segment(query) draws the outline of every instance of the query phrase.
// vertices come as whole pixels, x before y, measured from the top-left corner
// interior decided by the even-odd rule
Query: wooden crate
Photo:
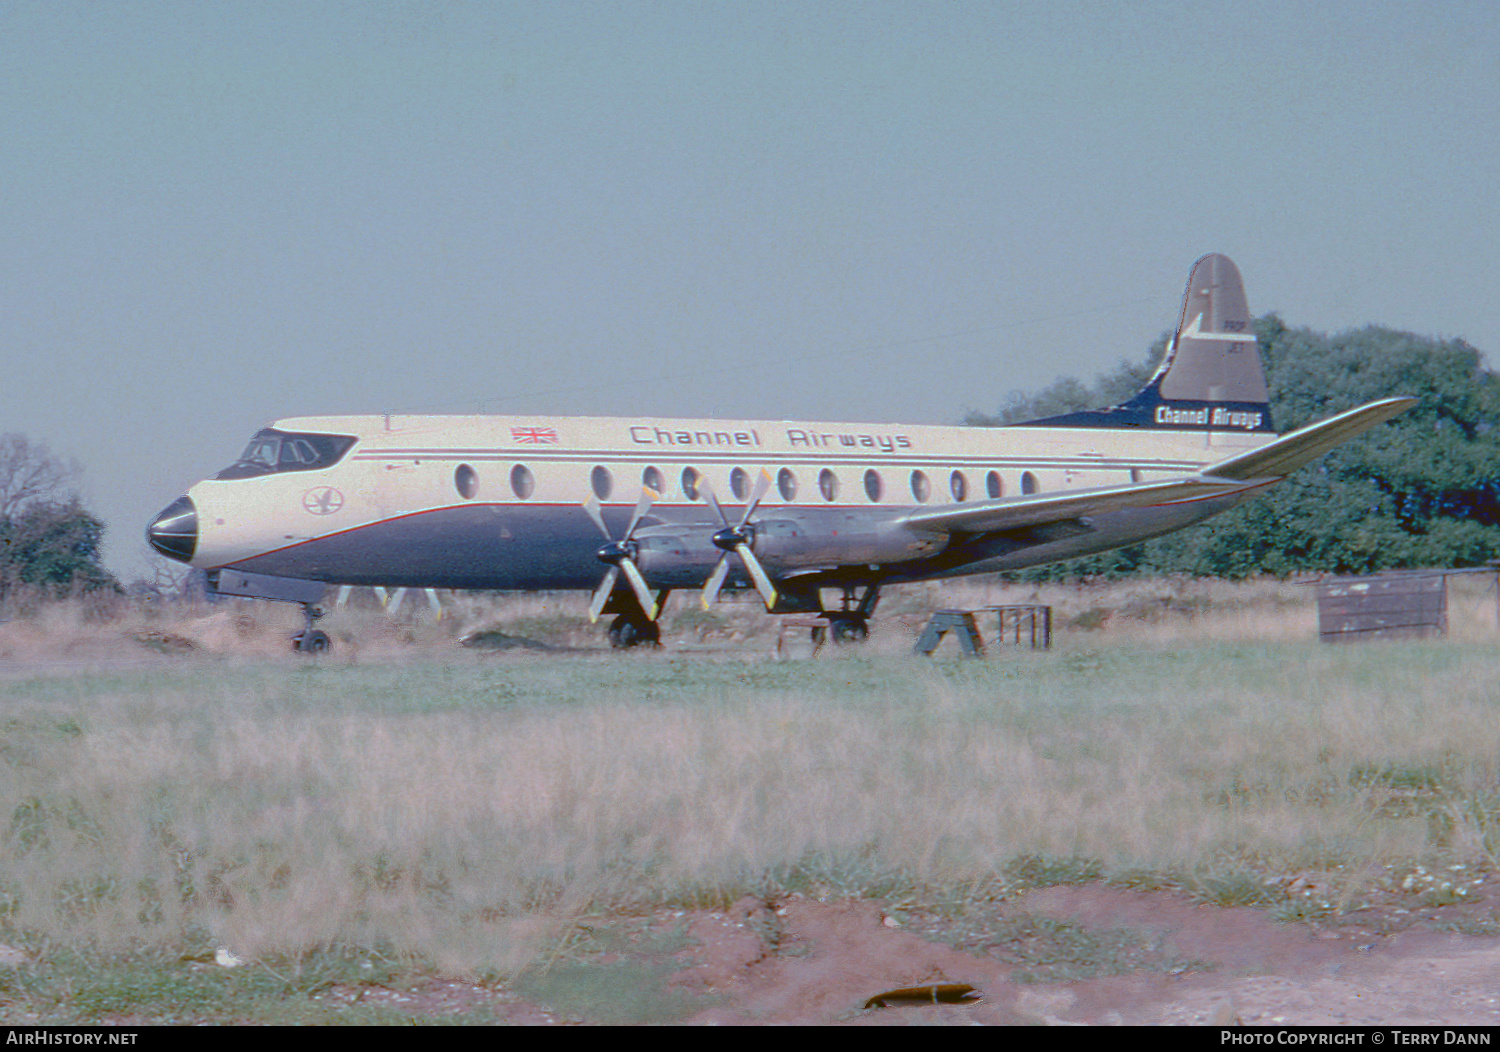
[[[1319,636],[1323,642],[1345,642],[1376,638],[1405,638],[1447,634],[1447,601],[1446,576],[1441,573],[1388,573],[1376,575],[1329,579],[1318,584]]]

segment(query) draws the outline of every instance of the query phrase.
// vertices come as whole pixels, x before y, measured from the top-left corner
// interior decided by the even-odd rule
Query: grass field
[[[195,646],[139,664],[13,662],[0,676],[0,1018],[321,1019],[312,993],[333,983],[415,971],[490,982],[516,980],[555,963],[578,917],[731,903],[745,895],[877,898],[888,905],[955,910],[1041,884],[1105,880],[1134,887],[1180,889],[1213,903],[1262,905],[1289,919],[1338,914],[1378,890],[1426,903],[1461,902],[1500,851],[1499,651],[1483,593],[1468,597],[1474,613],[1447,639],[1330,648],[1312,639],[1309,603],[1281,584],[1250,591],[1204,585],[1197,600],[1180,584],[1165,600],[1143,586],[1068,595],[1053,652],[1001,652],[982,662],[910,657],[901,618],[920,618],[925,591],[893,603],[884,644],[801,661],[767,661],[763,635],[702,653],[480,653],[420,644],[476,626],[394,628],[387,649],[319,663],[264,656],[255,627],[239,626],[240,649],[202,642],[226,630],[203,619]],[[555,610],[489,609],[487,622],[545,632]],[[692,628],[699,644],[740,633],[735,611]],[[191,617],[161,626],[157,637],[193,637]],[[221,948],[252,964],[233,970],[210,963]]]

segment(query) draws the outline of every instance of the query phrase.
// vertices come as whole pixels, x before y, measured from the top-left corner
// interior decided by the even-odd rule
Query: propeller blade
[[[661,496],[657,492],[648,487],[643,486],[641,494],[622,540],[630,540],[641,520],[654,503]]]
[[[603,519],[600,504],[596,497],[591,496],[583,505],[584,509],[602,533],[606,540],[614,540]]]
[[[713,489],[705,477],[698,482],[698,492],[712,508],[727,528],[729,521],[722,508]]]
[[[743,517],[740,523],[741,528],[746,525],[771,486],[772,480],[769,471],[763,468]]]
[[[707,611],[717,599],[728,573],[731,553],[725,552],[719,560],[709,578],[703,586],[701,601],[702,608]]]
[[[768,611],[775,605],[777,593],[775,588],[760,562],[753,553],[748,544],[739,544],[734,549],[744,564],[765,604]]]
[[[633,559],[627,558],[618,563],[618,568],[623,571],[648,619],[654,621],[660,612],[655,598]]]
[[[714,543],[726,550],[704,586],[701,601],[704,609],[708,609],[717,599],[728,574],[730,553],[737,553],[769,611],[777,600],[777,592],[769,576],[751,549],[749,539],[752,535],[747,528],[758,506],[768,493],[773,481],[770,472],[763,468],[738,525],[731,527],[728,520],[711,487],[705,480],[699,483],[699,492],[713,508],[726,527],[714,535]]]
[[[594,593],[589,608],[590,623],[596,623],[618,580],[620,571],[616,566],[610,566],[607,570],[601,585]]]

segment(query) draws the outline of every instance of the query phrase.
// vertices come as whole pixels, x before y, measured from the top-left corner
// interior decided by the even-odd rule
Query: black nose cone
[[[154,549],[167,557],[184,562],[190,562],[195,552],[198,538],[198,522],[196,505],[189,497],[183,496],[164,509],[147,528],[147,540]]]

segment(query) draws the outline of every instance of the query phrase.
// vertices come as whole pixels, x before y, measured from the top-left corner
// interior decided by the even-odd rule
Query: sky
[[[949,423],[1066,375],[1086,378],[1144,352],[1175,321],[1189,265],[1207,251],[1228,253],[1244,274],[1251,310],[1328,333],[1374,324],[1470,342],[1495,362],[1500,346],[1500,24],[1492,3],[1325,2],[754,2],[340,3],[0,1],[0,432],[19,431],[82,464],[81,496],[106,525],[106,565],[125,578],[149,571],[144,524],[191,485],[233,461],[255,430],[278,417],[375,412],[577,414]]]

